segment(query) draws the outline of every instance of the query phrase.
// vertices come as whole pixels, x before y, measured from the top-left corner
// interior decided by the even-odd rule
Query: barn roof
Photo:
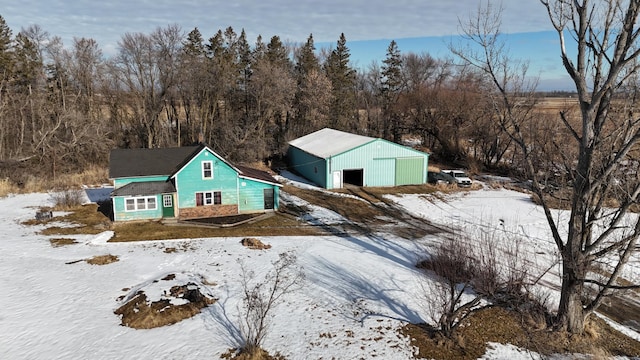
[[[306,152],[321,158],[328,158],[376,140],[375,138],[349,133],[329,128],[325,128],[296,139],[289,142],[289,144]]]

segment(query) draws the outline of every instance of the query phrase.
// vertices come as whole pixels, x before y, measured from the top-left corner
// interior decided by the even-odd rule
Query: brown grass
[[[39,232],[44,235],[64,235],[87,234],[97,234],[102,232],[111,228],[111,221],[105,215],[98,211],[98,206],[95,204],[88,204],[74,207],[69,209],[69,213],[63,216],[54,217],[45,222],[58,221],[70,224],[72,226],[51,226]],[[30,220],[22,223],[26,225],[31,225],[39,223],[44,223],[34,220]]]
[[[270,249],[272,245],[262,243],[259,239],[255,238],[247,237],[249,238],[243,238],[240,243],[244,246],[250,248],[248,249],[259,250]]]
[[[114,311],[114,313],[121,316],[121,324],[136,329],[149,329],[174,324],[180,321],[191,317],[199,313],[202,308],[215,303],[216,299],[209,298],[205,296],[197,289],[187,289],[191,284],[180,286],[174,286],[169,291],[170,296],[189,300],[189,302],[179,305],[171,304],[168,298],[153,302],[149,302],[144,292],[140,291],[129,301]]]
[[[238,349],[230,349],[225,353],[221,355],[222,359],[247,360],[286,360],[285,357],[278,353],[274,355],[270,355],[266,350],[259,348],[252,353],[238,351]]]
[[[379,219],[385,215],[384,209],[373,206],[364,201],[348,197],[340,196],[327,191],[318,191],[302,189],[291,186],[284,186],[284,191],[315,205],[329,209],[352,221],[362,221],[370,223],[382,223]],[[334,192],[338,193],[350,193],[364,188],[349,188]],[[368,188],[367,191],[373,194],[374,190]]]
[[[216,228],[182,225],[177,226],[165,225],[157,221],[149,221],[122,223],[116,223],[113,227],[115,234],[110,242],[119,242],[153,240],[199,238],[222,237],[261,236],[277,236],[298,235],[305,236],[326,234],[323,230],[301,222],[294,218],[288,215],[277,212],[274,216],[251,223],[242,224],[234,227]]]
[[[119,260],[118,256],[108,254],[106,255],[98,255],[86,260],[87,263],[93,265],[105,265],[119,261]]]
[[[504,344],[512,344],[544,355],[574,353],[633,357],[640,355],[640,343],[625,336],[621,333],[613,329],[602,320],[594,317],[589,321],[585,335],[580,336],[550,331],[545,328],[539,330],[532,329],[530,321],[518,313],[501,308],[495,307],[483,310],[471,316],[457,331],[457,337],[453,340],[442,338],[423,325],[410,324],[403,327],[400,332],[409,337],[413,346],[419,349],[418,357],[438,359],[477,359],[487,351],[487,342],[494,342]]]
[[[101,185],[109,182],[108,175],[108,168],[104,167],[93,166],[80,173],[67,173],[57,174],[56,178],[29,176],[17,183],[7,178],[0,180],[0,197],[4,197],[10,194],[44,192],[56,189],[61,189],[78,188],[84,185]]]
[[[50,242],[53,247],[58,247],[75,244],[78,242],[74,240],[76,239],[68,238],[53,238],[49,240],[51,241]]]
[[[4,178],[6,179],[0,179],[0,197],[6,197],[7,195],[12,194],[19,193],[20,191],[19,187],[8,179]]]

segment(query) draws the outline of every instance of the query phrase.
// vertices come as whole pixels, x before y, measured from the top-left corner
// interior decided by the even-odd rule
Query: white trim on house
[[[204,146],[198,153],[192,156],[190,160],[174,173],[170,176],[170,179],[176,178],[178,174],[191,164],[203,151],[207,151],[214,156],[219,160],[226,164],[239,174],[242,172],[234,166],[212,150],[207,146]],[[177,186],[176,184],[176,188],[177,190]]]

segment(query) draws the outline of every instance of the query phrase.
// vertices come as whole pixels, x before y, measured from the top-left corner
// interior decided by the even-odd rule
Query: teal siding
[[[422,179],[421,183],[426,182],[426,178],[428,159],[428,155],[424,153],[381,139],[376,139],[368,143],[332,157],[328,159],[329,167],[326,178],[331,179],[332,171],[339,171],[353,169],[364,169],[364,186],[392,186],[396,185],[396,158],[412,158],[419,157],[423,158],[421,174]],[[326,188],[333,188],[330,185]],[[331,181],[327,183],[331,185]]]
[[[169,174],[165,175],[154,176],[142,177],[136,177],[120,178],[114,179],[114,188],[116,189],[121,187],[130,183],[138,182],[159,181],[166,181],[168,177]]]
[[[202,149],[204,150],[197,155],[175,175],[175,184],[177,192],[177,200],[178,208],[191,208],[196,207],[196,192],[209,191],[220,191],[222,196],[222,205],[233,205],[238,203],[238,175],[236,171],[225,162],[206,149]],[[213,178],[209,179],[203,179],[202,174],[202,161],[213,161]]]
[[[293,165],[293,170],[307,179],[322,187],[326,187],[330,183],[327,177],[327,164],[325,159],[319,158],[293,146],[289,146],[288,153],[289,163]]]
[[[264,189],[273,189],[274,193],[274,209],[278,209],[278,186],[248,179],[240,179],[239,194],[239,212],[257,212],[264,211]]]
[[[365,183],[368,186],[387,186],[390,184],[395,184],[395,158],[380,158],[378,159],[373,159],[371,163],[371,167],[366,170],[364,175],[365,177]]]
[[[422,181],[424,173],[425,172],[420,170],[423,169],[423,165],[424,159],[421,157],[412,157],[408,158],[396,158],[396,185],[401,185],[420,184]]]
[[[425,183],[428,165],[428,154],[403,146],[381,139],[373,139],[372,141],[339,154],[323,159],[310,154],[291,145],[288,150],[289,163],[296,172],[318,185],[329,189],[334,188],[334,172],[339,173],[337,179],[344,179],[344,170],[362,170],[363,177],[362,182],[364,186],[392,186],[406,184],[418,184]],[[397,159],[411,159],[409,160],[400,160],[400,168]],[[331,147],[330,142],[326,146]],[[417,168],[409,168],[413,165]]]
[[[160,219],[162,218],[162,198],[160,195],[156,195],[156,210],[148,210],[126,211],[125,208],[125,199],[131,197],[113,197],[113,204],[115,221],[143,220]]]
[[[225,209],[235,209],[236,205],[239,212],[256,212],[265,211],[265,198],[264,193],[265,189],[273,189],[273,208],[277,209],[279,205],[279,186],[251,179],[242,179],[234,167],[219,157],[208,148],[204,148],[201,152],[196,155],[176,173],[172,175],[176,191],[173,201],[174,208],[178,217],[180,209],[196,208],[196,192],[212,192],[221,191],[221,205],[230,205]],[[112,201],[115,221],[163,219],[163,209],[162,194],[151,196],[156,198],[156,210],[144,210],[126,211],[125,200],[131,197],[118,196],[112,197]],[[118,188],[133,182],[162,181],[168,181],[170,174],[162,176],[133,177],[113,179],[114,187]],[[202,167],[202,161],[211,161],[213,178],[203,178]]]

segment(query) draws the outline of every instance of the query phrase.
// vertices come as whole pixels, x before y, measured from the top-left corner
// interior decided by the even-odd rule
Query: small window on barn
[[[318,171],[318,170],[317,166],[314,166],[314,173],[317,173]]]
[[[213,162],[211,161],[203,161],[202,164],[202,178],[205,179],[212,179],[213,177]]]

